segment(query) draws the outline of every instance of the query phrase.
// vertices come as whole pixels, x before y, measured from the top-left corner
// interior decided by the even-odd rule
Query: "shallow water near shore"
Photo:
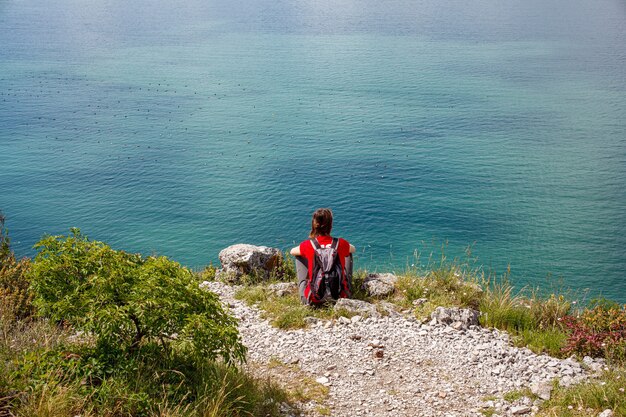
[[[433,0],[377,2],[188,1],[174,5],[161,1],[61,1],[54,4],[0,0],[0,202],[17,255],[33,255],[32,245],[45,233],[60,234],[77,225],[89,236],[128,251],[164,254],[194,268],[216,261],[219,250],[239,241],[287,248],[307,236],[311,212],[320,205],[333,207],[336,232],[358,246],[357,268],[401,270],[415,262],[414,251],[423,249],[422,264],[431,250],[447,240],[449,257],[462,256],[468,244],[481,264],[501,272],[510,264],[514,284],[546,286],[546,276],[562,277],[562,285],[626,302],[626,7],[620,0],[526,2],[519,4],[490,1],[438,3]]]

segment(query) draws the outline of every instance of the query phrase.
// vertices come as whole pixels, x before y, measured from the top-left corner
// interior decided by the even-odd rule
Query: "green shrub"
[[[29,289],[30,283],[27,277],[27,273],[30,267],[30,263],[28,259],[16,260],[14,253],[10,250],[10,241],[7,230],[5,228],[5,217],[0,212],[0,315],[3,327],[11,325],[16,320],[30,317],[34,312],[34,308],[32,302],[32,293]]]
[[[33,263],[30,274],[35,295],[35,303],[41,314],[57,321],[67,323],[94,336],[97,351],[102,355],[120,354],[127,357],[141,349],[164,357],[176,350],[210,359],[221,357],[228,363],[244,359],[245,347],[241,344],[234,319],[224,312],[216,295],[200,289],[197,281],[191,271],[164,257],[147,257],[114,250],[102,242],[92,241],[73,228],[69,236],[47,236],[35,245],[38,253]]]
[[[215,281],[217,269],[211,264],[207,266],[202,270],[196,273],[197,276],[199,281]]]
[[[626,363],[626,305],[620,307],[615,304],[600,303],[590,309],[584,310],[577,316],[567,316],[562,320],[569,333],[564,352],[569,354],[573,353],[582,356],[586,355],[604,357],[614,362],[622,364]]]
[[[286,392],[268,380],[259,380],[237,367],[227,365],[243,359],[245,354],[236,329],[236,322],[222,310],[216,295],[199,289],[198,277],[185,268],[163,257],[144,257],[114,250],[100,242],[91,241],[73,229],[69,236],[46,237],[37,244],[38,254],[27,274],[18,274],[23,289],[31,281],[36,304],[42,317],[24,321],[17,318],[0,332],[0,415],[46,417],[81,415],[85,417],[150,416],[191,417],[280,416],[280,404],[291,401]],[[8,240],[3,230],[3,269],[9,256]]]

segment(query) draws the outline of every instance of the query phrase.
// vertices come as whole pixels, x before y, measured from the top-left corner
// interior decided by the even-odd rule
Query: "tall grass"
[[[616,417],[626,417],[626,372],[623,368],[607,370],[601,376],[567,388],[557,386],[553,392],[550,400],[546,401],[537,415],[547,417],[573,417],[596,416],[604,410],[611,409]]]
[[[484,283],[485,293],[480,302],[481,322],[482,326],[494,327],[505,330],[512,331],[518,331],[533,328],[533,317],[530,309],[521,303],[521,298],[518,294],[514,294],[514,287],[510,284],[507,274],[501,277],[493,276],[488,277]]]
[[[235,298],[245,301],[249,305],[256,305],[262,312],[262,317],[268,319],[273,326],[283,329],[295,329],[307,327],[309,323],[308,319],[319,319],[326,320],[340,317],[341,316],[350,317],[355,314],[345,311],[336,311],[330,304],[325,306],[315,307],[306,306],[301,303],[299,295],[296,291],[280,297],[275,295],[267,289],[267,284],[248,287],[244,287],[237,291]]]
[[[196,358],[178,356],[166,361],[147,361],[140,355],[123,368],[114,368],[103,373],[93,365],[83,341],[77,341],[68,330],[43,321],[33,321],[14,326],[0,341],[0,415],[8,415],[40,417],[73,415],[92,416],[211,416],[220,417],[243,416],[278,416],[280,403],[291,401],[286,393],[274,383],[267,380],[258,380],[238,368]]]

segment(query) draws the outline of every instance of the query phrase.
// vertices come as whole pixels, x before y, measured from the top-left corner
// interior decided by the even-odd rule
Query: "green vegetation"
[[[28,259],[17,260],[10,248],[10,239],[5,228],[5,219],[0,212],[0,316],[9,321],[13,321],[19,319],[27,319],[35,312],[32,303],[32,293],[29,289],[30,284],[26,277],[31,265]]]
[[[414,309],[414,314],[421,319],[427,319],[437,306],[457,306],[477,309],[480,303],[483,291],[478,282],[474,280],[474,275],[467,275],[454,263],[446,263],[444,257],[440,263],[425,271],[412,270],[399,276],[395,298],[390,300],[402,307],[409,308],[420,299],[427,301],[417,305]]]
[[[503,395],[503,398],[505,401],[512,402],[516,401],[524,397],[533,398],[534,398],[534,396],[529,389],[524,389],[522,390],[516,390],[508,392]]]
[[[523,289],[516,292],[508,279],[508,271],[502,276],[485,274],[480,268],[472,268],[469,262],[449,261],[443,256],[435,263],[431,262],[424,270],[411,268],[399,275],[395,293],[385,300],[393,303],[403,312],[411,311],[418,319],[427,320],[437,306],[474,308],[481,312],[481,325],[507,331],[517,346],[525,346],[538,353],[546,353],[558,357],[566,357],[573,354],[581,358],[585,355],[606,358],[612,371],[595,380],[568,388],[557,387],[550,401],[545,403],[541,412],[547,416],[571,416],[594,415],[610,407],[617,416],[626,416],[625,374],[626,356],[626,307],[604,300],[595,301],[587,308],[574,309],[575,302],[570,301],[569,294],[554,293],[543,296],[536,290]],[[301,305],[295,292],[284,297],[273,295],[267,288],[267,284],[243,287],[236,296],[258,306],[274,325],[281,328],[305,327],[308,318],[333,319],[339,317],[330,306],[312,308]],[[369,297],[361,287],[366,271],[357,271],[354,278],[355,298],[375,303],[381,302]],[[530,394],[525,390],[506,394],[505,399],[513,401]],[[482,410],[483,415],[492,415],[495,409]]]
[[[580,356],[589,355],[606,358],[614,364],[623,365],[626,361],[626,307],[605,301],[597,302],[588,309],[573,310],[574,303],[566,295],[555,293],[543,296],[536,290],[523,289],[516,292],[510,283],[508,270],[504,275],[486,274],[482,269],[473,267],[470,261],[447,260],[444,254],[434,262],[432,258],[424,269],[409,268],[398,276],[395,293],[383,301],[392,302],[400,311],[410,310],[419,320],[427,320],[437,306],[471,308],[481,311],[480,325],[507,331],[518,346],[525,346],[538,353],[547,353],[561,358],[574,354]],[[348,313],[336,313],[331,306],[312,308],[301,305],[296,290],[286,296],[278,297],[268,290],[268,282],[243,287],[237,294],[237,298],[258,306],[272,323],[279,328],[294,328],[305,327],[310,317],[321,319],[333,319]],[[382,302],[368,296],[362,285],[367,271],[357,271],[353,278],[354,298],[376,303]],[[284,278],[295,281],[295,274],[292,269]]]
[[[199,289],[197,277],[187,269],[163,257],[144,257],[114,250],[103,243],[89,240],[77,230],[72,230],[69,236],[45,237],[37,244],[38,254],[33,261],[16,261],[10,249],[8,236],[1,222],[0,237],[0,415],[39,416],[278,416],[280,404],[291,401],[287,393],[269,381],[255,379],[235,365],[244,359],[245,349],[239,339],[235,320],[223,311],[216,295]]]
[[[606,409],[612,409],[615,416],[626,416],[626,370],[622,367],[619,367],[605,371],[601,377],[566,388],[556,387],[552,394],[552,398],[544,403],[539,416],[562,417],[571,417],[594,416]]]
[[[479,411],[486,417],[492,417],[495,413],[495,408],[491,407]]]
[[[261,284],[254,286],[241,288],[234,296],[238,299],[243,300],[250,305],[255,305],[262,310],[262,317],[268,319],[275,326],[282,329],[293,329],[306,327],[311,318],[326,320],[331,319],[335,319],[341,316],[350,317],[354,315],[346,311],[335,311],[332,307],[328,306],[317,308],[312,308],[301,304],[297,289],[286,295],[278,296],[271,292],[268,288],[271,282],[265,284]]]
[[[603,300],[599,300],[593,303],[592,308],[584,310],[576,316],[566,316],[562,322],[570,334],[563,352],[584,355],[604,357],[613,362],[624,362],[626,357],[626,305],[621,307],[614,303]]]
[[[257,380],[237,365],[245,359],[245,347],[241,344],[234,319],[223,310],[216,295],[199,289],[199,281],[216,279],[212,265],[195,274],[165,257],[147,257],[114,250],[102,242],[91,241],[74,228],[68,236],[45,236],[36,246],[38,253],[34,259],[17,260],[10,249],[10,241],[0,215],[0,415],[33,416],[83,415],[88,416],[278,416],[280,404],[315,400],[318,414],[331,412],[324,402],[329,389],[308,379],[303,390],[301,371],[285,364],[270,362],[269,371],[281,376],[281,388],[267,380]],[[578,416],[595,414],[609,407],[619,416],[626,416],[625,384],[626,372],[626,307],[601,299],[584,308],[575,305],[568,295],[557,292],[544,296],[535,290],[514,291],[506,273],[501,276],[486,274],[479,268],[472,268],[469,262],[449,261],[444,256],[421,270],[411,268],[399,275],[395,292],[383,300],[373,299],[362,288],[367,271],[357,271],[353,278],[354,298],[376,303],[383,314],[387,308],[382,302],[392,302],[397,310],[425,321],[437,306],[471,307],[481,312],[481,325],[508,331],[517,345],[560,357],[586,355],[607,358],[608,370],[599,378],[568,388],[556,387],[550,400],[544,403],[541,413],[546,416]],[[327,306],[313,308],[301,305],[296,289],[280,297],[268,287],[278,280],[296,281],[293,263],[286,255],[268,281],[249,276],[235,296],[259,308],[276,327],[287,329],[304,327],[314,319],[329,320],[352,314]],[[521,391],[504,395],[511,402],[528,393]],[[489,416],[492,408],[482,412]]]
[[[508,279],[508,274],[500,278],[490,278],[485,280],[483,286],[485,290],[479,306],[481,313],[481,325],[489,327],[494,327],[509,332],[514,338],[518,345],[525,346],[538,353],[546,352],[554,356],[563,356],[562,349],[567,336],[562,327],[560,322],[570,311],[572,304],[561,295],[552,294],[546,298],[542,298],[535,292],[525,296],[524,291],[513,295],[513,288]]]
[[[39,251],[33,263],[30,275],[35,296],[34,303],[40,314],[58,322],[62,321],[76,330],[90,334],[94,341],[97,358],[114,355],[117,362],[141,349],[147,354],[165,357],[175,352],[214,360],[219,356],[228,363],[245,359],[245,349],[239,340],[235,320],[224,312],[216,295],[200,289],[197,281],[190,271],[165,257],[145,257],[114,250],[102,242],[90,241],[74,228],[69,236],[46,236],[34,246]]]

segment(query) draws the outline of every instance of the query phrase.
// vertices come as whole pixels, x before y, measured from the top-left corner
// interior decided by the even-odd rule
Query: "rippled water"
[[[243,1],[197,0],[173,4],[163,1],[22,1],[0,0],[0,208],[6,215],[15,250],[21,255],[33,255],[32,246],[44,233],[59,234],[76,225],[91,237],[125,250],[164,254],[193,267],[215,262],[220,248],[241,241],[287,248],[307,235],[310,213],[319,206],[332,206],[336,216],[335,230],[359,248],[358,268],[400,269],[414,262],[414,250],[428,251],[447,240],[449,256],[461,255],[468,244],[481,264],[503,271],[510,263],[515,284],[546,285],[546,275],[562,276],[563,285],[626,301],[626,6],[622,0],[474,1],[301,1],[259,0]]]

